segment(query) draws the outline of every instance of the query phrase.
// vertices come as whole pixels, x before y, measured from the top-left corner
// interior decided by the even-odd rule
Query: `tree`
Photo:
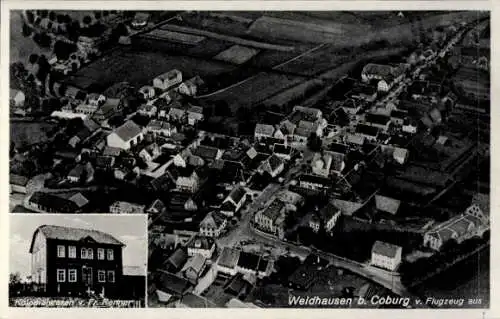
[[[26,18],[28,22],[28,23],[32,24],[34,21],[34,15],[32,11],[28,10],[26,12]]]
[[[65,16],[61,14],[57,14],[56,19],[56,21],[60,24],[64,23],[65,21]]]
[[[48,16],[49,18],[49,20],[54,21],[56,21],[56,13],[54,11],[50,11]]]
[[[95,11],[94,14],[95,19],[97,20],[101,19],[102,15],[101,11]]]
[[[28,25],[24,24],[23,23],[22,32],[22,33],[24,37],[28,37],[32,34],[32,30]]]
[[[87,17],[86,15],[83,19],[83,23],[88,26],[92,22],[92,18],[91,17],[87,15]]]
[[[33,64],[37,62],[38,60],[38,55],[36,54],[31,54],[28,59],[29,63]]]
[[[76,73],[78,70],[78,64],[76,62],[72,62],[71,65],[71,69],[73,73]]]

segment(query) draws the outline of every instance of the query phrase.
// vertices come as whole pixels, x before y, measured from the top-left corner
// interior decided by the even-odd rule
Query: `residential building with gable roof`
[[[144,138],[144,134],[143,129],[132,121],[129,120],[119,127],[113,132],[107,136],[107,146],[118,148],[124,150],[128,150],[136,145],[141,142]]]
[[[391,271],[395,271],[401,263],[402,257],[402,247],[388,243],[380,241],[376,241],[372,248],[371,260],[370,264],[374,266],[380,267]]]
[[[125,244],[109,234],[98,230],[49,225],[42,225],[34,231],[29,251],[31,255],[31,273],[32,281],[42,293],[51,296],[72,296],[85,295],[89,289],[109,297],[116,297],[121,295],[120,288],[122,284],[123,273],[122,252]]]
[[[199,229],[200,234],[206,236],[210,237],[214,237],[218,238],[225,228],[227,224],[226,218],[222,214],[215,212],[209,212],[205,217],[200,223],[200,231]]]

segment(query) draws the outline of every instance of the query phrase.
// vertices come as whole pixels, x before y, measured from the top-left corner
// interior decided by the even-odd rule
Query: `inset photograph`
[[[122,307],[127,308],[144,307],[145,302],[147,243],[145,215],[110,216],[106,215],[80,215],[76,216],[54,215],[26,215],[10,215],[10,252],[9,305],[13,307]]]

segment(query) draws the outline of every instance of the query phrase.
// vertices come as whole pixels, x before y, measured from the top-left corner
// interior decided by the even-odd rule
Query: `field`
[[[175,68],[181,70],[184,78],[190,78],[198,75],[203,78],[220,74],[226,72],[231,71],[234,67],[225,63],[214,61],[209,61],[187,56],[176,56],[155,52],[148,52],[125,49],[120,49],[101,59],[81,69],[75,74],[69,77],[67,83],[88,91],[101,92],[117,82],[121,82],[126,81],[137,87],[150,83],[158,75]]]
[[[153,38],[146,35],[142,35],[132,39],[132,45],[139,50],[147,51],[153,51],[175,55],[185,55],[198,58],[209,59],[221,52],[232,46],[233,43],[207,38],[196,45],[157,39],[158,38]]]
[[[234,64],[242,64],[244,63],[259,53],[259,50],[257,49],[247,47],[238,45],[234,45],[228,49],[217,54],[213,59],[228,62]]]
[[[244,82],[202,99],[205,102],[212,102],[221,100],[226,101],[232,110],[242,107],[250,107],[255,105],[278,93],[283,90],[293,86],[305,80],[301,77],[279,74],[262,72]]]
[[[284,65],[277,68],[276,69],[283,72],[287,72],[307,76],[312,76],[323,71],[330,69],[340,63],[343,57],[339,52],[338,48],[329,44],[328,45],[324,45],[313,51],[301,57],[289,62]]]
[[[262,103],[266,106],[272,106],[276,105],[279,106],[286,105],[298,99],[303,99],[307,92],[323,86],[323,82],[319,80],[312,80],[305,82],[301,83],[274,96],[273,96]]]
[[[191,45],[197,44],[205,39],[205,37],[172,31],[159,29],[155,29],[144,35],[144,37],[175,42]]]
[[[366,34],[367,30],[355,25],[348,25],[340,23],[333,23],[329,26],[324,26],[313,23],[300,22],[295,20],[281,19],[264,16],[256,20],[249,29],[249,34],[257,37],[261,37],[267,39],[285,39],[290,41],[294,41],[308,43],[340,43],[347,45],[355,35]]]

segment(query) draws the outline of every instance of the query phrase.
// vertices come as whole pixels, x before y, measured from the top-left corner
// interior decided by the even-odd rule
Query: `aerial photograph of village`
[[[24,227],[23,243],[35,242],[35,234],[41,233],[46,265],[35,259],[27,262],[34,249],[25,245],[19,268],[32,275],[21,278],[10,269],[9,296],[59,297],[70,303],[75,298],[103,306],[109,298],[134,288],[127,298],[141,301],[139,307],[170,308],[490,308],[490,11],[132,11],[10,10],[10,145],[9,152],[10,220],[39,218]],[[119,261],[111,263],[96,249],[120,250],[125,233],[96,223],[86,226],[66,218],[102,214],[115,219],[117,226],[125,216],[140,215],[148,221],[129,225],[148,238],[141,256],[145,274],[136,274],[137,282],[113,275],[125,271]],[[65,245],[80,247],[85,243],[97,251],[72,253],[77,260],[66,260]],[[40,214],[62,216],[46,224]],[[46,271],[41,282],[35,267]]]

